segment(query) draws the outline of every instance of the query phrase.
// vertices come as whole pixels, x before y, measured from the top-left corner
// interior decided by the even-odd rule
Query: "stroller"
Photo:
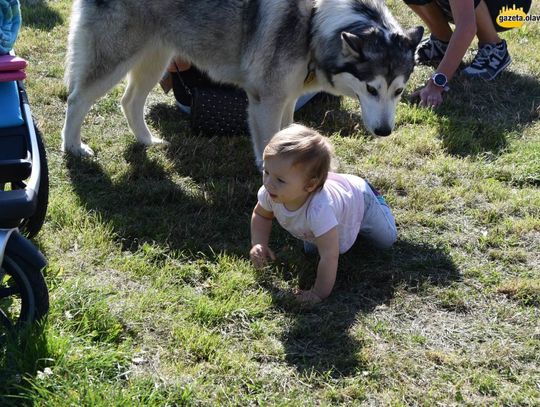
[[[36,235],[43,224],[48,204],[48,171],[44,147],[40,133],[33,121],[25,89],[22,81],[26,76],[24,69],[27,63],[11,51],[0,56],[0,338],[45,316],[49,307],[48,289],[41,271],[46,264],[45,258],[28,239]],[[5,15],[5,9],[0,9],[0,22]],[[7,50],[0,44],[0,55]],[[17,12],[19,3],[15,2]]]

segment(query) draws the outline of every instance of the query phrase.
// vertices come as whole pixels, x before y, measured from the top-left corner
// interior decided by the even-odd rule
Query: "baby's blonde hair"
[[[315,130],[299,124],[292,124],[292,125],[280,131],[274,135],[264,150],[263,155],[263,159],[278,156],[282,158],[292,158],[292,165],[302,165],[306,172],[307,179],[317,179],[315,190],[322,188],[330,170],[334,153],[333,147],[329,141]]]

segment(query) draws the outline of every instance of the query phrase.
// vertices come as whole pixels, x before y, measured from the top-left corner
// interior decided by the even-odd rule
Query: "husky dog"
[[[62,136],[62,149],[77,155],[93,155],[92,149],[81,142],[80,131],[84,118],[94,102],[127,75],[128,82],[121,103],[130,128],[140,143],[150,145],[165,142],[151,134],[144,120],[144,105],[148,94],[159,80],[174,55],[193,63],[216,81],[238,85],[246,91],[249,103],[248,118],[256,161],[261,162],[263,149],[274,134],[292,122],[296,98],[307,92],[323,90],[330,93],[358,98],[362,109],[364,125],[369,132],[381,136],[388,136],[394,128],[396,106],[414,66],[414,52],[423,34],[422,26],[404,31],[381,0],[162,0],[150,1],[128,0],[74,0],[68,46],[66,80],[68,87],[67,111]]]

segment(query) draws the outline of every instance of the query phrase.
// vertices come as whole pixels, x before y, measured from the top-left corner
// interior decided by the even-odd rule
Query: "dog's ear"
[[[358,35],[347,32],[341,32],[342,44],[342,52],[346,55],[351,55],[360,60],[361,61],[365,61],[368,59],[364,50],[368,44],[375,45],[378,39],[378,30],[374,27],[372,27]]]
[[[342,44],[342,48],[343,54],[348,55],[352,55],[357,58],[359,57],[363,59],[362,48],[363,43],[361,39],[357,35],[347,32],[342,32],[341,34]]]
[[[405,32],[405,35],[408,41],[408,44],[411,49],[415,50],[422,39],[423,34],[425,29],[421,26],[417,26],[417,27],[409,29]]]
[[[344,55],[352,55],[361,61],[368,61],[368,54],[372,53],[374,48],[378,50],[381,33],[376,27],[371,27],[358,34],[358,35],[347,32],[341,32],[342,44],[342,51]],[[370,50],[367,50],[368,46]]]

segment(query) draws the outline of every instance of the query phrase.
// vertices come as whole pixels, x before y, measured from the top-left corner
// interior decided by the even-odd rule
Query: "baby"
[[[394,218],[383,197],[365,180],[356,176],[330,172],[333,150],[329,141],[314,130],[301,125],[293,125],[275,134],[263,152],[263,185],[258,192],[258,202],[253,211],[251,222],[251,244],[250,257],[255,267],[263,267],[269,258],[275,261],[275,255],[268,245],[273,217],[292,235],[304,241],[305,251],[318,251],[320,258],[317,269],[316,281],[310,290],[297,290],[296,298],[301,302],[314,304],[329,296],[335,283],[339,256],[351,248],[360,234],[379,248],[390,248],[398,237]]]

